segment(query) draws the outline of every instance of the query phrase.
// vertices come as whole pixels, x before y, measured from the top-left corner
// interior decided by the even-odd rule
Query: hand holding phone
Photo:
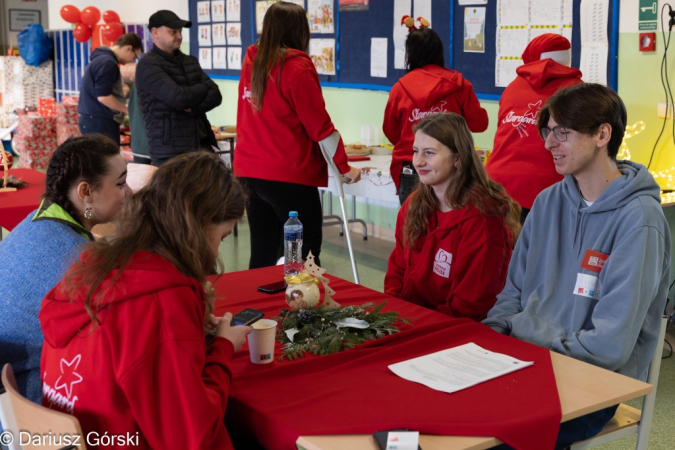
[[[233,344],[235,351],[239,350],[246,341],[246,336],[252,331],[252,327],[248,326],[232,326],[233,317],[231,313],[227,312],[220,321],[216,330],[216,336],[224,338],[228,340]]]
[[[264,317],[264,312],[255,309],[247,308],[239,313],[232,317],[230,324],[231,326],[240,325],[250,325]]]

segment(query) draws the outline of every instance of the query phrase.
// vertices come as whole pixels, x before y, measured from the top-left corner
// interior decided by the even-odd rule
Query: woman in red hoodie
[[[472,132],[484,132],[488,126],[488,116],[486,110],[481,107],[471,83],[462,77],[461,73],[454,70],[444,68],[444,53],[443,44],[436,32],[426,26],[419,29],[411,29],[406,41],[406,70],[409,72],[392,87],[384,114],[383,131],[385,135],[394,146],[390,173],[395,183],[401,205],[417,185],[418,177],[412,164],[413,156],[412,146],[414,138],[413,126],[426,116],[442,112],[454,112],[463,116]]]
[[[272,5],[265,14],[260,41],[248,48],[240,77],[237,119],[237,142],[234,171],[246,188],[249,195],[247,214],[250,229],[251,253],[249,268],[265,267],[276,264],[281,246],[284,225],[290,211],[298,211],[298,216],[304,227],[302,257],[306,258],[311,250],[318,264],[322,238],[322,211],[318,187],[328,185],[327,165],[317,143],[327,138],[336,130],[326,110],[316,69],[306,52],[311,37],[305,10],[296,4],[281,2]],[[339,170],[353,183],[359,180],[361,171],[348,165],[341,138],[333,158]]]
[[[556,172],[550,152],[546,150],[536,125],[537,113],[549,97],[562,88],[582,83],[581,72],[577,69],[569,67],[571,63],[571,47],[569,41],[561,35],[547,33],[537,37],[530,42],[522,55],[524,64],[516,69],[517,76],[504,91],[499,102],[498,124],[493,150],[486,165],[486,169],[490,177],[505,187],[507,193],[522,207],[521,223],[523,223],[537,195],[546,188],[563,179],[561,175]]]
[[[496,296],[503,288],[514,243],[520,231],[519,217],[520,208],[504,191],[501,186],[488,178],[475,150],[472,136],[464,119],[456,113],[442,113],[426,117],[414,126],[413,163],[420,179],[419,187],[411,194],[399,212],[396,227],[396,246],[389,259],[384,285],[385,293],[438,311],[453,317],[466,317],[478,321],[484,319],[496,300]]]
[[[244,213],[245,196],[238,182],[217,156],[207,152],[195,152],[176,157],[159,168],[148,185],[128,200],[117,227],[117,238],[110,243],[94,243],[85,249],[79,261],[73,264],[62,281],[45,296],[39,316],[45,339],[41,361],[43,405],[76,415],[86,436],[87,448],[173,449],[233,449],[224,422],[225,410],[232,377],[230,358],[242,345],[252,327],[230,326],[231,313],[218,320],[211,313],[215,293],[205,278],[216,269],[219,245]],[[207,346],[206,333],[216,335]]]

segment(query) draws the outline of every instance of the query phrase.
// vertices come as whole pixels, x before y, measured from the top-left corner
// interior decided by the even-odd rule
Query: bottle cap
[[[290,211],[289,213],[289,217],[298,217],[298,212],[296,211]]]

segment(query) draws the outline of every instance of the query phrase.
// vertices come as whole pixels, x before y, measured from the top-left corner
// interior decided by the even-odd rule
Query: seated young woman
[[[81,246],[92,240],[91,230],[96,224],[110,222],[121,208],[131,191],[126,184],[126,165],[116,144],[110,139],[102,135],[93,134],[69,139],[56,149],[48,165],[44,198],[38,209],[30,213],[0,244],[0,298],[0,366],[10,362],[16,375],[20,392],[36,403],[41,402],[40,358],[43,339],[38,319],[41,300],[62,278],[66,270],[77,258]]]
[[[506,194],[501,186],[488,178],[475,150],[472,136],[463,117],[454,113],[441,113],[425,117],[414,127],[413,164],[419,176],[419,185],[403,205],[398,214],[395,236],[396,246],[389,259],[384,285],[385,293],[451,316],[482,320],[496,301],[496,296],[503,288],[513,246],[520,231],[520,207]]]
[[[200,151],[173,158],[158,169],[149,183],[129,199],[118,220],[116,239],[109,243],[91,243],[69,269],[64,279],[43,300],[40,321],[45,337],[42,356],[43,405],[76,415],[84,432],[135,437],[134,448],[143,449],[231,449],[232,445],[224,423],[225,410],[232,377],[230,363],[233,353],[242,346],[251,327],[230,325],[230,312],[221,319],[213,317],[214,292],[206,278],[221,265],[218,258],[219,244],[232,230],[245,211],[246,198],[239,183],[216,154]],[[207,344],[206,335],[215,331],[215,337]]]

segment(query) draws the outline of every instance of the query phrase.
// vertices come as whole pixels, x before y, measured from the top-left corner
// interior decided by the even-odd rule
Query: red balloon
[[[102,13],[103,21],[107,24],[117,22],[117,23],[121,22],[119,15],[115,12],[111,10],[109,10]]]
[[[66,5],[61,8],[60,13],[61,17],[67,22],[73,24],[80,22],[80,15],[81,15],[80,11],[77,7],[70,5]]]
[[[114,43],[116,40],[124,34],[124,28],[122,24],[118,22],[112,22],[104,25],[103,30],[103,34],[104,38]]]
[[[81,15],[81,22],[87,25],[92,26],[96,25],[101,17],[101,14],[99,9],[95,7],[90,6],[82,10]]]
[[[73,31],[73,35],[76,41],[83,43],[87,41],[92,35],[92,31],[89,26],[85,24],[80,22],[74,27]]]

